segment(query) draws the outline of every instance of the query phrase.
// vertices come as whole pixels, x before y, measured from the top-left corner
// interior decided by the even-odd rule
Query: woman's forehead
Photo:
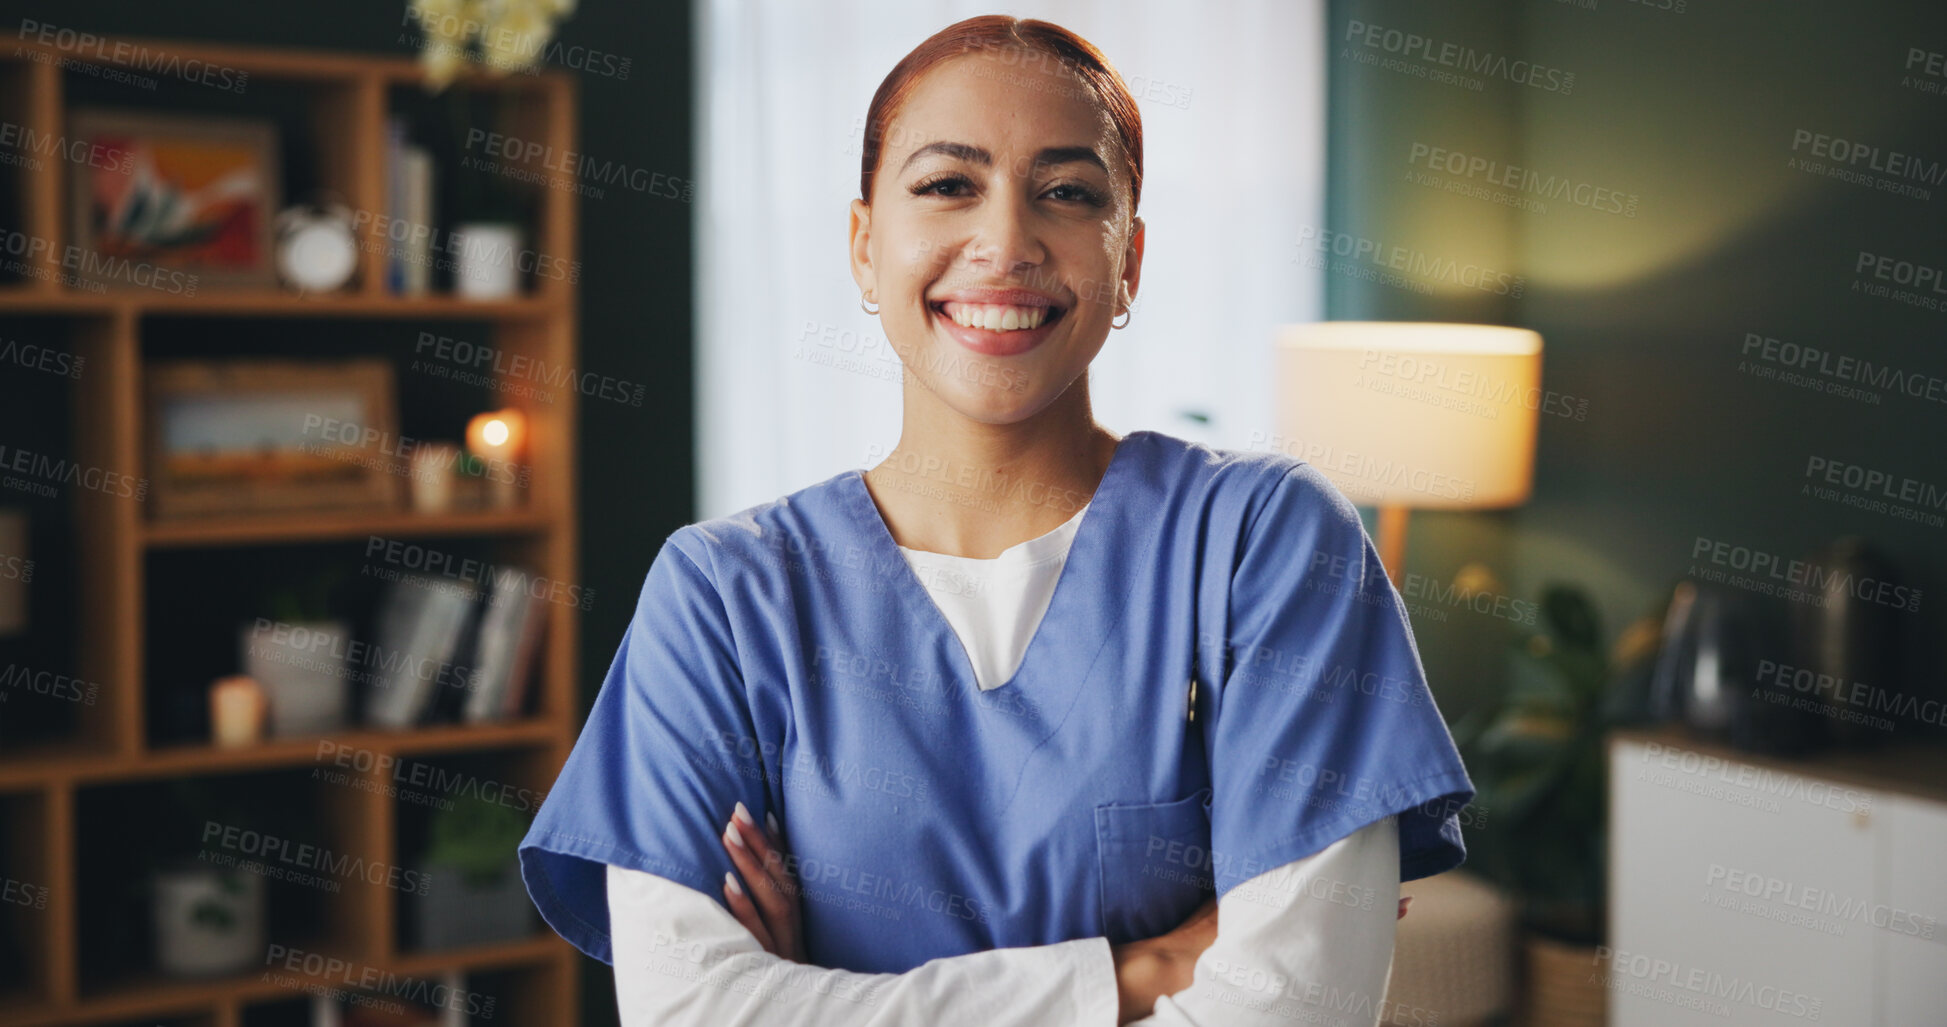
[[[1031,53],[1009,61],[1002,52],[985,51],[949,59],[923,73],[888,127],[885,156],[898,161],[922,146],[941,141],[969,144],[1012,157],[1053,146],[1087,145],[1106,159],[1117,151],[1113,120],[1084,80],[1051,58],[1037,61]]]

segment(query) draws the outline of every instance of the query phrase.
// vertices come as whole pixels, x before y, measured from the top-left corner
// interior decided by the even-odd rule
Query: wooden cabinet
[[[1947,1003],[1947,869],[1947,761],[1935,750],[1900,750],[1798,762],[1751,756],[1671,731],[1618,732],[1610,746],[1609,962],[1606,971],[1614,1027],[1806,1023],[1894,1027],[1942,1022]]]
[[[532,702],[515,720],[386,731],[363,728],[223,750],[192,739],[156,740],[163,682],[205,682],[156,656],[168,634],[200,630],[196,608],[222,596],[223,575],[291,558],[333,560],[377,536],[476,551],[563,583],[578,580],[575,507],[578,389],[572,381],[544,397],[499,366],[481,372],[483,394],[526,415],[532,482],[518,508],[471,513],[289,513],[156,521],[139,498],[78,486],[36,514],[65,531],[59,583],[71,589],[73,616],[41,609],[38,628],[72,636],[47,667],[99,691],[63,710],[65,728],[0,749],[0,876],[12,890],[0,907],[0,941],[26,960],[0,993],[0,1025],[152,1023],[234,1025],[300,1022],[311,987],[344,987],[343,965],[363,979],[444,981],[454,971],[495,999],[490,1024],[575,1023],[580,956],[538,921],[526,939],[414,952],[401,925],[410,903],[380,875],[339,874],[341,887],[300,896],[296,916],[269,941],[333,959],[203,980],[168,979],[112,954],[149,921],[146,906],[117,897],[146,844],[138,814],[175,781],[250,794],[252,783],[277,782],[289,800],[260,805],[240,818],[248,828],[267,804],[302,822],[302,840],[365,865],[399,867],[404,839],[425,834],[424,808],[402,798],[393,769],[407,762],[544,794],[573,744],[580,717],[575,654],[580,610],[551,603]],[[474,303],[448,295],[395,296],[384,281],[382,219],[361,219],[359,275],[344,292],[309,296],[275,289],[95,290],[62,281],[57,256],[69,248],[69,160],[21,144],[0,173],[0,228],[36,242],[0,281],[0,337],[43,339],[84,362],[70,380],[7,366],[8,403],[32,391],[64,390],[72,445],[59,456],[83,467],[144,477],[143,382],[153,360],[178,356],[307,357],[319,337],[346,354],[411,362],[414,334],[459,325],[521,367],[577,368],[575,280],[537,276],[517,298]],[[413,60],[122,39],[87,49],[46,45],[24,38],[0,52],[0,115],[13,139],[61,140],[70,106],[118,74],[131,51],[165,68],[217,68],[249,76],[249,95],[204,91],[192,97],[201,113],[224,113],[231,102],[277,108],[307,178],[361,213],[386,210],[384,156],[387,112],[421,95],[421,72]],[[497,113],[491,127],[572,155],[578,118],[575,82],[558,72],[456,83]],[[533,247],[553,256],[576,253],[576,184],[541,164],[521,180],[531,202]],[[128,105],[166,113],[171,90],[127,90]],[[323,742],[360,754],[349,768],[321,760]],[[233,623],[210,646],[235,645]],[[5,695],[10,716],[30,697]]]

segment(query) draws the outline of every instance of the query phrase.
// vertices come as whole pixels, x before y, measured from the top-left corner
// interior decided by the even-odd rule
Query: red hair
[[[1082,79],[1107,111],[1119,138],[1132,186],[1132,215],[1140,199],[1143,155],[1141,118],[1135,100],[1120,75],[1096,46],[1064,28],[1046,21],[988,14],[960,21],[927,38],[896,64],[876,91],[869,107],[864,130],[860,185],[862,198],[868,205],[888,126],[924,72],[949,59],[980,51],[1001,51],[1031,60],[1053,60]]]

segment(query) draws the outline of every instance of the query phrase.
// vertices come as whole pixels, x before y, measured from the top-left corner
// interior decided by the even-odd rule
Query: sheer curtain
[[[1145,133],[1145,179],[1140,210],[1148,231],[1143,280],[1130,326],[1112,334],[1090,370],[1097,419],[1117,433],[1146,428],[1238,449],[1270,426],[1272,327],[1322,315],[1322,282],[1299,261],[1298,240],[1322,224],[1326,42],[1322,0],[1236,0],[1191,6],[1179,0],[1054,0],[1029,6],[938,0],[822,0],[814,5],[757,0],[697,0],[697,351],[698,518],[733,512],[880,459],[899,437],[900,365],[873,318],[861,311],[846,257],[847,204],[856,194],[864,114],[876,87],[898,59],[926,37],[965,16],[1000,12],[1056,22],[1097,44],[1121,72],[1139,101]]]

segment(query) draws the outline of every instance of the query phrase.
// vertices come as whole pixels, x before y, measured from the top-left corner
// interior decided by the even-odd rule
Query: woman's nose
[[[1011,202],[992,202],[983,213],[977,232],[969,247],[969,259],[973,262],[1004,274],[1012,274],[1039,264],[1045,259],[1045,252],[1028,212]]]

